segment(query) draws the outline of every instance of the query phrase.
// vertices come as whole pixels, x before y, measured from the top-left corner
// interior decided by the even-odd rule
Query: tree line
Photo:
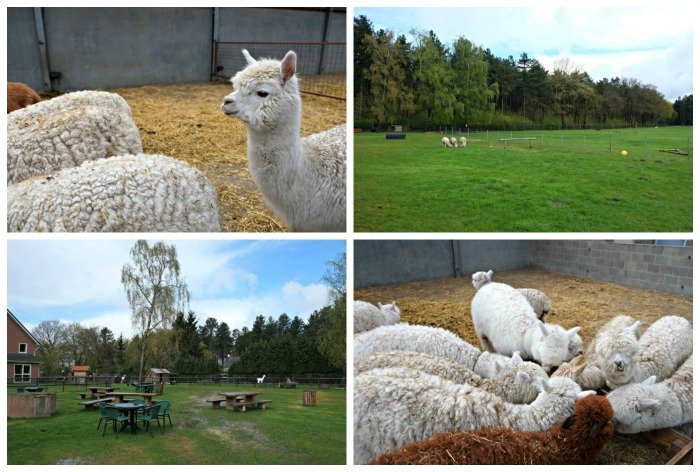
[[[165,368],[179,376],[205,376],[226,373],[221,368],[230,357],[235,359],[229,374],[263,374],[293,375],[301,373],[345,375],[345,255],[341,254],[334,260],[328,262],[328,272],[323,276],[330,289],[328,305],[312,313],[306,322],[298,316],[291,318],[284,313],[277,317],[258,315],[251,327],[232,328],[213,317],[207,317],[202,324],[194,311],[181,309],[189,299],[188,289],[180,277],[176,249],[160,242],[152,246],[145,241],[138,241],[132,250],[132,262],[122,268],[122,279],[132,312],[132,323],[137,333],[130,340],[121,334],[117,337],[108,327],[87,327],[77,323],[66,323],[56,320],[42,321],[32,331],[39,344],[36,357],[41,361],[42,376],[65,376],[72,365],[89,365],[94,374],[130,375],[142,380],[147,367]]]
[[[671,105],[652,84],[644,84],[633,78],[605,78],[595,81],[585,72],[566,59],[556,60],[552,72],[548,72],[541,63],[524,52],[516,59],[511,56],[500,58],[460,36],[450,45],[443,44],[433,31],[410,31],[415,40],[410,44],[405,35],[382,29],[375,30],[370,20],[364,14],[354,18],[354,109],[356,126],[393,123],[410,125],[416,128],[445,124],[499,128],[519,124],[535,124],[558,128],[578,126],[622,127],[647,126],[665,124],[692,125],[692,95],[680,97]]]

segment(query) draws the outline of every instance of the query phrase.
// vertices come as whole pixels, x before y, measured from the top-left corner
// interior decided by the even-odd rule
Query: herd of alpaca
[[[462,147],[466,147],[467,143],[467,139],[464,137],[460,137],[458,141],[455,137],[447,138],[449,137],[443,137],[441,141],[442,147],[453,148]]]
[[[72,92],[44,101],[25,84],[9,82],[8,88],[7,164],[8,174],[8,231],[135,232],[221,232],[220,219],[216,193],[211,183],[201,172],[170,156],[144,154],[138,129],[133,120],[130,107],[122,97],[113,93],[93,91]],[[243,49],[248,65],[231,79],[236,91],[224,98],[221,108],[224,113],[245,123],[248,136],[248,158],[250,174],[270,209],[285,222],[290,231],[340,232],[346,230],[346,133],[344,125],[301,139],[301,101],[296,74],[296,54],[290,50],[282,60],[255,60]]]
[[[594,460],[613,433],[630,434],[657,429],[692,425],[692,326],[684,317],[663,316],[639,335],[641,322],[623,314],[609,320],[589,343],[584,355],[578,327],[568,328],[542,321],[552,308],[551,300],[536,288],[518,289],[491,280],[493,271],[474,273],[471,281],[477,291],[472,301],[471,319],[483,351],[444,329],[401,323],[397,304],[386,305],[355,301],[356,327],[354,341],[354,463],[359,464],[587,464]]]

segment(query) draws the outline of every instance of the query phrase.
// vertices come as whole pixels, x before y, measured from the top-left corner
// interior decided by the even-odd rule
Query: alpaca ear
[[[547,379],[546,379],[542,377],[537,377],[536,380],[536,384],[539,388],[541,392],[550,393],[552,390],[552,388]]]
[[[243,49],[242,52],[246,60],[247,64],[254,64],[256,61],[249,53],[246,49]]]
[[[579,332],[580,328],[581,327],[576,327],[567,331],[566,334],[570,339],[572,338]]]
[[[381,302],[378,302],[377,305],[380,310],[383,308],[381,307],[383,307]]]
[[[657,406],[661,403],[659,400],[651,398],[641,398],[640,401],[639,406],[640,404],[640,409],[646,409],[653,408]]]
[[[493,271],[491,270],[489,270],[486,275],[487,275],[488,279],[490,280],[493,273]]]
[[[653,375],[641,382],[641,384],[646,385],[652,385],[656,383],[656,377],[657,376]]]
[[[516,380],[519,380],[525,382],[532,382],[533,379],[532,376],[525,372],[520,371],[516,375]]]
[[[637,336],[637,331],[642,321],[638,320],[633,324],[626,329],[632,334],[636,336]]]
[[[576,394],[576,398],[577,400],[580,399],[587,397],[587,396],[596,395],[596,391],[592,390],[585,390],[587,391],[582,391]]]
[[[539,323],[539,326],[544,336],[547,336],[549,334],[544,324],[545,323]]]
[[[511,360],[517,365],[523,362],[524,362],[521,356],[519,351],[514,351],[511,357]]]
[[[281,68],[282,78],[283,84],[286,84],[294,75],[296,71],[296,55],[293,51],[289,51],[282,60],[281,64]]]

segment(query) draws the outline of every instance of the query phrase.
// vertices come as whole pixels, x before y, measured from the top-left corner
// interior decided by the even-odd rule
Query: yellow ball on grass
[[[629,153],[625,150],[622,150],[620,154],[621,154],[622,157],[626,157],[628,154]]]

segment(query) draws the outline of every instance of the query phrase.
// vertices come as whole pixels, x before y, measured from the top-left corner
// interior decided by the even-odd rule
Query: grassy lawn
[[[408,133],[405,140],[387,140],[384,133],[357,133],[354,140],[354,208],[355,230],[363,232],[692,232],[692,158],[659,152],[658,149],[679,148],[687,151],[688,139],[692,139],[692,128],[686,127],[603,131],[529,131],[470,134],[467,148],[448,149],[440,146],[441,135],[437,133]],[[531,150],[528,141],[510,141],[505,149],[498,138],[534,137]],[[628,150],[628,157],[619,156],[622,149]]]
[[[155,437],[142,430],[134,436],[125,430],[117,435],[108,427],[104,437],[96,428],[100,417],[99,409],[85,411],[76,395],[82,388],[70,386],[63,392],[60,387],[51,387],[50,392],[57,392],[57,409],[53,417],[40,419],[7,419],[7,464],[346,464],[346,391],[339,389],[315,389],[317,406],[302,406],[303,385],[294,389],[260,388],[261,394],[256,398],[273,400],[264,410],[254,409],[243,412],[214,409],[204,399],[217,397],[216,391],[250,390],[252,385],[166,385],[164,395],[157,398],[170,400],[173,427],[167,426],[163,435],[153,423]],[[15,393],[15,388],[8,388],[8,395]]]

